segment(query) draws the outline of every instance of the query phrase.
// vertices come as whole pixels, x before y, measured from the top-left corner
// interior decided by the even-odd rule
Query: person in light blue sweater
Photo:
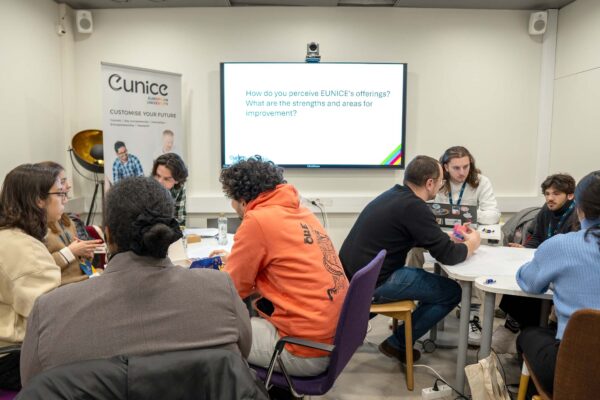
[[[581,231],[556,235],[542,243],[535,254],[533,260],[523,265],[516,274],[517,282],[524,292],[538,294],[543,293],[550,288],[554,293],[553,299],[558,319],[558,328],[556,332],[546,328],[529,328],[523,331],[517,340],[517,350],[526,356],[531,368],[545,390],[552,394],[553,388],[554,370],[559,347],[565,329],[571,315],[581,309],[600,309],[600,235],[600,171],[595,171],[584,177],[579,183],[575,191],[576,212],[581,223]]]

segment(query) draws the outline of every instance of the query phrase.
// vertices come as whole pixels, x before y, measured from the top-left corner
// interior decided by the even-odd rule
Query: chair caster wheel
[[[436,346],[435,342],[429,339],[425,339],[422,344],[423,350],[425,353],[431,353],[435,351],[437,346]]]

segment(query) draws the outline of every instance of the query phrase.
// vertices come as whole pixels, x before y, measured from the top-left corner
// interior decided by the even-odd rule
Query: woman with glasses
[[[54,259],[55,263],[61,268],[61,286],[66,284],[80,281],[89,278],[87,273],[91,273],[91,260],[94,255],[94,250],[103,242],[100,240],[83,240],[77,236],[75,224],[67,214],[63,213],[58,221],[48,223],[48,232],[45,241],[46,246]],[[67,196],[71,186],[67,179],[65,171],[63,167],[57,163],[50,161],[35,164],[50,171],[55,179],[59,180],[62,186],[62,190],[59,194],[64,205],[68,200]]]
[[[63,190],[61,183],[50,171],[36,165],[24,164],[14,169],[5,176],[0,195],[0,388],[18,390],[20,386],[19,363],[19,353],[2,354],[3,348],[21,343],[24,338],[28,317],[35,301],[39,296],[59,286],[60,282],[60,269],[55,263],[42,241],[47,232],[48,223],[58,221],[64,210],[61,194]]]

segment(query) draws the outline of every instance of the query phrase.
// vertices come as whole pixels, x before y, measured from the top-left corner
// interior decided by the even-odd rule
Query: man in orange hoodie
[[[220,251],[214,252],[223,256],[225,264],[224,270],[230,274],[241,298],[257,293],[261,296],[255,305],[261,317],[251,319],[253,337],[251,350],[248,360],[250,364],[266,367],[269,363],[276,343],[283,336],[293,336],[328,344],[332,344],[341,308],[348,288],[348,282],[337,254],[325,230],[311,211],[300,205],[298,191],[283,179],[283,169],[271,162],[263,161],[259,155],[236,163],[221,171],[220,181],[227,197],[231,199],[233,207],[242,220],[234,239],[234,244],[230,254]],[[288,344],[282,354],[287,371],[294,376],[310,376],[319,374],[327,369],[329,358],[326,353],[314,349]]]

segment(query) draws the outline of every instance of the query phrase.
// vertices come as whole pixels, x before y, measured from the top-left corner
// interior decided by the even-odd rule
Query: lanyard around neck
[[[575,203],[573,201],[570,206],[568,208],[562,215],[559,221],[554,230],[552,229],[552,225],[551,221],[548,227],[547,238],[551,238],[554,234],[556,231],[557,233],[566,219],[571,213],[574,207]]]
[[[68,247],[71,243],[72,242],[72,238],[70,234],[65,228],[62,222],[63,221],[59,221],[59,225],[62,231],[62,234],[59,233],[58,235],[63,244]]]
[[[459,193],[459,197],[458,197],[456,205],[459,206],[460,206],[462,200],[463,194],[467,183],[466,180],[463,184]],[[449,201],[450,205],[453,205],[452,193],[451,189],[451,185],[450,183],[449,196]]]

